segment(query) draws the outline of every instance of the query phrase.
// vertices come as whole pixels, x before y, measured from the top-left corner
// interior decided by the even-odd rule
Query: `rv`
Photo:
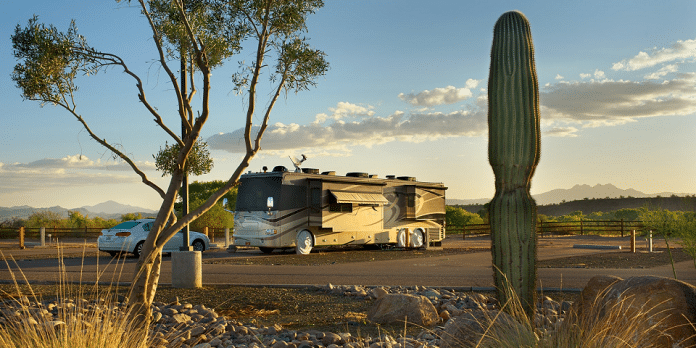
[[[281,165],[270,171],[248,173],[241,176],[234,215],[234,246],[258,247],[265,254],[279,248],[294,248],[297,254],[308,254],[315,247],[349,245],[391,245],[407,248],[424,248],[440,245],[445,236],[445,186],[441,183],[418,182],[412,177],[393,177],[381,178],[365,173],[349,173],[344,176],[338,176],[333,172],[319,173],[319,169],[301,168],[296,165],[297,169],[294,173]]]

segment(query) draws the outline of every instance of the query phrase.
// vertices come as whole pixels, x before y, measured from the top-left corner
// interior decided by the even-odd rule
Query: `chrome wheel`
[[[297,234],[296,241],[296,254],[306,255],[310,253],[312,249],[314,244],[314,240],[312,234],[306,230],[302,230]]]
[[[424,239],[423,230],[419,228],[420,229],[417,229],[412,233],[410,243],[412,248],[419,248],[423,247],[424,243]]]

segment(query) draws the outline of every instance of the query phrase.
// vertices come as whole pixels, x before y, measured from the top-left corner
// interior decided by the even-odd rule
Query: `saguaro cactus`
[[[517,294],[526,313],[531,316],[534,312],[536,295],[536,204],[530,194],[531,179],[540,159],[540,138],[538,88],[533,45],[529,23],[523,13],[512,11],[502,15],[495,24],[488,87],[489,161],[494,172],[496,193],[489,206],[489,216],[492,238],[492,251],[495,283],[501,304],[510,299],[510,289]]]

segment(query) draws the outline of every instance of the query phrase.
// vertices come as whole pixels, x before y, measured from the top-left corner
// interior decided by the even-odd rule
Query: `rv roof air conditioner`
[[[302,172],[304,173],[311,174],[319,174],[319,169],[313,168],[302,168]]]
[[[407,181],[411,181],[415,182],[416,180],[416,178],[414,177],[405,176],[401,176],[396,179]]]
[[[286,172],[288,171],[286,167],[284,166],[275,166],[272,171],[275,172]]]
[[[354,177],[365,178],[369,178],[369,174],[368,173],[358,172],[350,172],[345,175],[348,177]]]
[[[321,173],[322,175],[335,176],[336,174],[336,172],[334,171],[326,171]]]

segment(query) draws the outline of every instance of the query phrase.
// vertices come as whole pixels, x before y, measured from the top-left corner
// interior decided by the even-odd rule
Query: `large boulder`
[[[563,330],[571,330],[575,327],[585,332],[607,330],[623,330],[626,337],[636,341],[650,342],[659,347],[687,347],[696,346],[696,287],[684,282],[669,278],[650,276],[633,277],[626,279],[604,276],[596,276],[590,280],[571,309],[563,324]]]
[[[384,294],[376,300],[373,306],[368,313],[367,317],[370,321],[383,324],[392,323],[406,322],[427,327],[437,324],[439,318],[437,310],[427,298],[423,296],[407,294]]]

